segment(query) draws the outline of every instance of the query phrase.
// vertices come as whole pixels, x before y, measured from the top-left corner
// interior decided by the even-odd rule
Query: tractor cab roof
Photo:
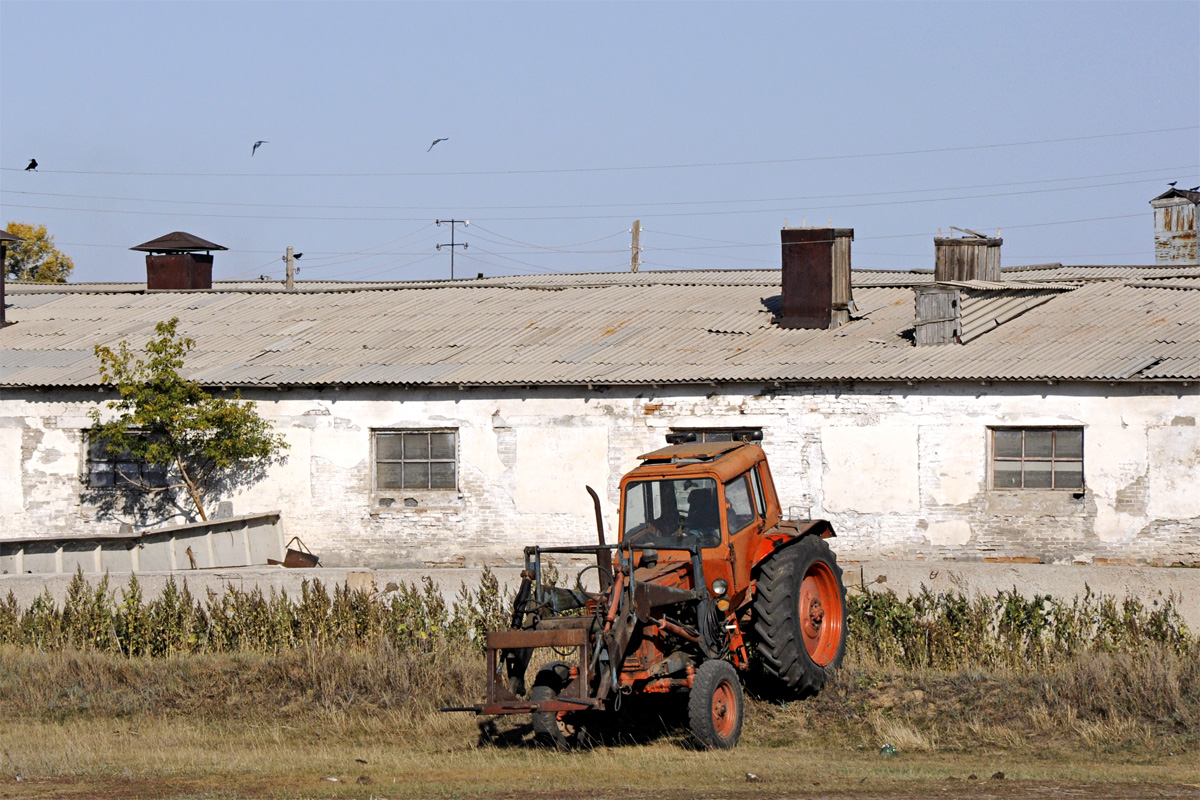
[[[725,442],[695,442],[672,445],[638,456],[640,461],[658,461],[676,463],[682,459],[687,459],[693,461],[705,461],[712,460],[732,450],[743,446],[743,442],[723,441]]]
[[[627,475],[625,479],[668,478],[674,475],[703,474],[714,474],[725,482],[743,473],[757,462],[765,459],[762,449],[756,443],[720,442],[689,443],[668,446],[638,457],[642,463]]]

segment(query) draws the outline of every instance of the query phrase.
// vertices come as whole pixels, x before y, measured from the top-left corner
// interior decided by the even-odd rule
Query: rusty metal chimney
[[[961,238],[935,237],[935,261],[934,276],[935,282],[964,281],[1001,281],[1000,249],[1003,242],[1002,238],[993,238],[968,230],[951,227],[951,232],[957,230],[968,235]]]
[[[212,270],[213,258],[210,251],[229,249],[190,234],[176,231],[130,249],[146,252],[147,290],[207,290],[212,288]]]
[[[852,302],[851,283],[851,244],[854,234],[851,228],[789,228],[781,229],[782,263],[782,309],[778,324],[785,328],[832,329],[849,321],[849,310]]]
[[[1198,265],[1197,236],[1197,206],[1200,202],[1200,191],[1172,189],[1150,201],[1154,210],[1155,230],[1155,265]]]

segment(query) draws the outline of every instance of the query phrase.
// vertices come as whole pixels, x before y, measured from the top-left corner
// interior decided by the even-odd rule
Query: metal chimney
[[[782,309],[778,324],[785,328],[832,329],[849,321],[849,309],[852,301],[851,284],[851,245],[853,228],[804,228],[782,228],[781,233],[782,259]]]
[[[188,233],[176,231],[131,248],[131,250],[146,252],[147,290],[207,290],[212,288],[212,271],[213,257],[209,251],[229,249],[223,246],[210,242]]]

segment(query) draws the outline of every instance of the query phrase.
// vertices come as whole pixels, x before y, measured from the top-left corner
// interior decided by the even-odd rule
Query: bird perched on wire
[[[28,164],[24,171],[36,171],[38,166],[38,162],[34,159],[31,158]]]
[[[432,143],[427,150],[427,152],[431,151],[434,146],[439,143],[448,140],[448,136],[444,138],[436,138]]]
[[[265,140],[259,140],[253,143],[252,150],[252,158],[255,153],[260,146],[269,142]]]

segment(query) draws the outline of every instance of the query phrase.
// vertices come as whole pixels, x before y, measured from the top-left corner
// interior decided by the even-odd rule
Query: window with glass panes
[[[87,433],[87,458],[85,482],[89,488],[104,489],[112,488],[129,489],[154,489],[168,486],[166,465],[148,464],[138,460],[127,449],[117,453],[110,452],[106,441],[91,431]]]
[[[377,491],[427,489],[456,489],[456,432],[443,430],[390,430],[375,432],[375,487]]]
[[[740,441],[747,431],[762,430],[758,428],[678,428],[674,427],[670,430],[674,433],[696,433],[696,442],[721,442],[734,441],[736,435]]]
[[[992,429],[992,488],[997,489],[1083,489],[1083,429],[1078,427],[1060,428],[1045,427],[1029,428],[1008,427]]]

